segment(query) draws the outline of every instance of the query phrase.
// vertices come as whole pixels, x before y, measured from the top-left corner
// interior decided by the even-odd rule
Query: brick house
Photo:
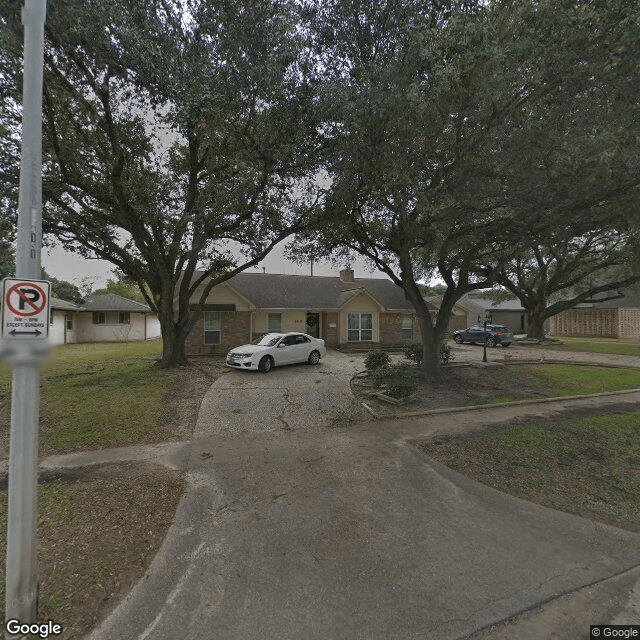
[[[256,273],[241,273],[212,289],[207,299],[202,316],[187,339],[187,354],[206,354],[223,352],[273,331],[299,331],[324,339],[328,347],[353,346],[367,347],[396,346],[420,340],[416,314],[400,288],[387,279],[355,278],[353,270],[344,268],[338,277],[309,276]]]

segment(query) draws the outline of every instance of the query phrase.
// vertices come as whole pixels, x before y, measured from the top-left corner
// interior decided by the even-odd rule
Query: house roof
[[[403,290],[388,279],[354,278],[354,282],[344,282],[338,277],[312,276],[256,273],[241,273],[226,281],[231,287],[258,308],[277,309],[339,309],[351,298],[363,292],[370,295],[385,308],[391,310],[413,310],[412,305],[406,300]]]
[[[50,299],[50,305],[52,309],[63,310],[79,310],[80,307],[76,304],[72,302],[57,298],[52,296]]]
[[[628,295],[621,298],[618,298],[602,302],[596,302],[589,305],[598,308],[640,308],[640,295]],[[599,296],[614,295],[616,292],[608,292],[605,294],[598,294]]]
[[[93,297],[85,302],[80,309],[86,311],[129,311],[147,313],[151,313],[151,309],[146,305],[140,303],[130,299],[125,298],[116,294],[105,294]]]
[[[519,299],[512,299],[500,302],[497,302],[490,298],[473,296],[468,293],[467,292],[456,304],[474,313],[478,311],[492,310],[511,311],[523,311],[523,307]]]

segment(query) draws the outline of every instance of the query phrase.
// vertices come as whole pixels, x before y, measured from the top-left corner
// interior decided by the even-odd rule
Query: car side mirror
[[[287,346],[287,345],[283,343],[279,343],[277,346],[277,348],[283,348]]]

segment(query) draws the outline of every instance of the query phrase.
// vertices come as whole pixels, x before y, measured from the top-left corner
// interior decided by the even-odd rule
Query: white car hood
[[[239,346],[232,349],[229,353],[254,353],[264,351],[272,348],[264,345],[246,344],[245,345]]]

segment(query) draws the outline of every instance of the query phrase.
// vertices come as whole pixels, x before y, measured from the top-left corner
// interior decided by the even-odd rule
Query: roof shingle
[[[228,280],[229,285],[258,308],[285,309],[338,309],[359,290],[370,294],[387,309],[412,311],[412,306],[406,299],[402,289],[389,280],[369,278],[354,278],[354,282],[344,282],[337,277],[290,275],[280,274],[241,273]]]

